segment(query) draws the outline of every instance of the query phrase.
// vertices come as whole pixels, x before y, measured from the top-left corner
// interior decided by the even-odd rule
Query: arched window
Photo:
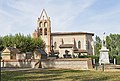
[[[39,27],[42,27],[42,22],[40,22],[39,25]]]
[[[81,43],[82,42],[78,41],[78,49],[82,48],[81,47]]]
[[[42,35],[42,28],[40,28],[40,35]]]
[[[47,35],[47,28],[45,28],[44,31],[44,35]]]
[[[44,25],[44,27],[47,27],[47,22],[45,22]]]
[[[90,42],[88,40],[88,49],[90,49]]]
[[[54,49],[58,48],[57,47],[57,43],[55,41],[54,43]]]

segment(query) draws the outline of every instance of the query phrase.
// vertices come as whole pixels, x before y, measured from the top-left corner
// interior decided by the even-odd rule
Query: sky
[[[51,20],[51,26],[52,32],[88,32],[96,34],[93,36],[102,36],[104,31],[108,36],[110,33],[115,34],[120,34],[120,0],[0,0],[0,36],[4,36],[9,34],[13,34],[20,33],[27,35],[32,33],[37,27],[37,21],[38,17],[40,17],[42,10],[45,9],[47,13]]]

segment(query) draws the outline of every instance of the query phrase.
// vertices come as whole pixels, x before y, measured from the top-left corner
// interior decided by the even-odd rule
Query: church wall
[[[59,47],[62,43],[61,44],[61,39],[63,39],[64,44],[74,44],[74,38],[75,40],[77,49],[78,47],[78,41],[81,41],[81,49],[86,49],[86,43],[85,38],[86,40],[85,35],[71,35],[73,36],[69,35],[60,35],[58,36],[52,36],[53,40],[53,46],[55,41],[56,43],[57,41],[57,48],[55,49],[59,49]]]
[[[87,37],[87,43],[89,41],[90,46],[88,47],[88,45],[87,45],[86,49],[87,49],[89,54],[93,54],[94,53],[94,41],[93,42],[92,35],[87,35],[86,37]],[[87,44],[88,44],[88,43]],[[89,49],[88,49],[89,48]]]
[[[57,46],[55,50],[59,50],[59,54],[60,52],[59,57],[61,58],[62,57],[63,59],[63,54],[65,54],[65,50],[68,50],[71,55],[73,54],[73,48],[59,48],[59,47],[62,43],[63,40],[63,44],[74,44],[75,41],[76,45],[75,45],[78,50],[78,41],[82,42],[81,43],[81,48],[79,49],[83,49],[86,50],[86,35],[82,34],[83,35],[71,35],[73,36],[69,35],[57,35],[59,36],[55,35],[57,36],[52,36],[52,42],[53,40],[52,44],[54,45],[54,42],[58,43],[57,44]]]
[[[92,38],[92,35],[86,34],[81,34],[79,35],[53,35],[52,38],[52,42],[53,46],[55,41],[57,44],[57,46],[55,50],[59,50],[60,53],[61,54],[63,55],[64,52],[62,50],[61,52],[59,47],[62,43],[63,40],[63,44],[74,44],[74,41],[76,45],[75,45],[78,50],[78,42],[80,41],[81,42],[81,46],[80,49],[83,50],[81,49],[89,51],[88,52],[88,54],[93,54],[94,52],[94,42]],[[88,41],[89,43],[89,48],[88,45]]]

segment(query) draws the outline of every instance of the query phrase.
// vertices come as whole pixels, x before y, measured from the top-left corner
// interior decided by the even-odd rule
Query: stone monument
[[[109,53],[108,55],[109,49],[106,48],[106,38],[105,33],[103,33],[102,46],[100,50],[99,62],[100,66],[102,64],[109,64],[110,63],[109,60]]]
[[[54,47],[52,44],[51,49],[52,47],[50,54],[48,58],[53,58],[51,59],[59,58],[57,57],[59,56],[55,55],[53,47]]]

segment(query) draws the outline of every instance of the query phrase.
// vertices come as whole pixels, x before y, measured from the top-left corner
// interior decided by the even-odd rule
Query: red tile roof
[[[75,35],[88,34],[94,36],[94,33],[81,32],[55,32],[50,34],[55,35]]]

